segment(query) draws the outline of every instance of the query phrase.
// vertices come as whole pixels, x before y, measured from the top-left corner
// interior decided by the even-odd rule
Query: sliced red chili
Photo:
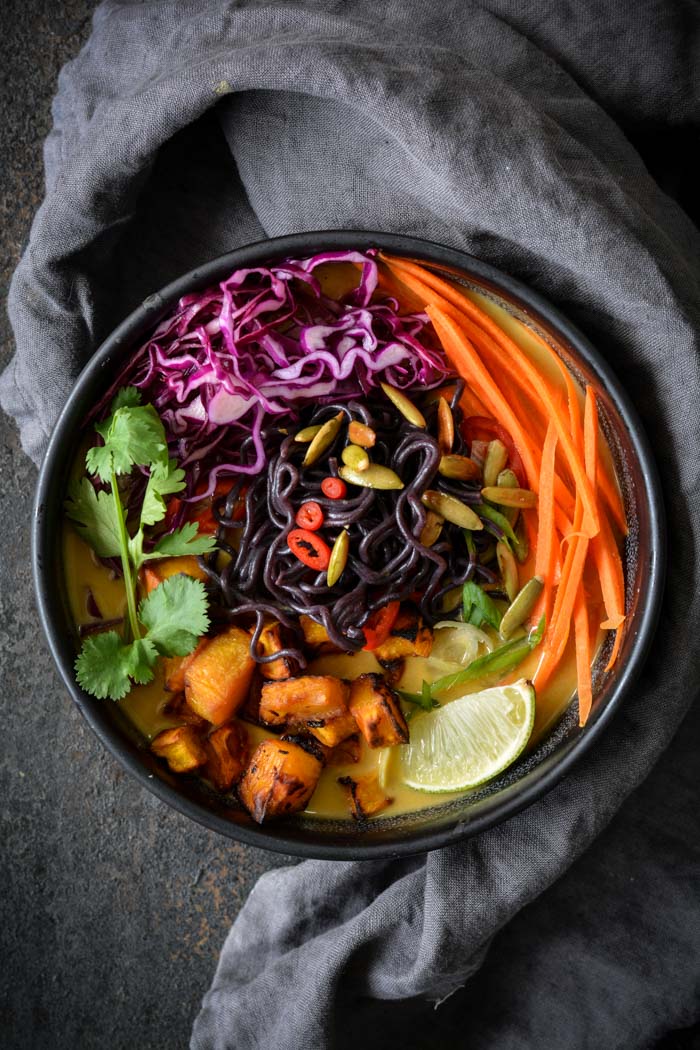
[[[300,528],[312,531],[317,531],[323,525],[324,519],[324,515],[321,506],[315,501],[308,501],[301,505],[295,516],[296,523]]]
[[[367,651],[371,651],[377,648],[387,639],[398,616],[400,605],[399,601],[394,601],[372,613],[363,627],[366,643],[363,649]]]
[[[292,552],[303,564],[317,571],[324,571],[329,565],[331,551],[327,544],[315,533],[303,528],[298,528],[290,531],[287,538],[289,548]]]
[[[343,499],[347,494],[347,487],[342,479],[335,477],[328,477],[323,479],[321,486],[322,492],[327,498],[334,499]]]
[[[475,439],[484,440],[492,440],[497,437],[507,449],[509,457],[509,464],[516,476],[521,487],[528,487],[527,477],[521,457],[509,432],[495,420],[489,417],[471,416],[462,421],[461,430],[465,439],[470,445]]]

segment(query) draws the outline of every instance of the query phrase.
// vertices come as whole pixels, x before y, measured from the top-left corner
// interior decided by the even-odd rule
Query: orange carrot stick
[[[584,509],[582,529],[590,538],[599,532],[598,512],[594,494],[585,473],[584,465],[574,446],[569,430],[568,421],[564,419],[552,389],[516,343],[511,340],[496,323],[470,300],[460,295],[453,287],[433,273],[406,260],[383,256],[384,260],[410,288],[418,280],[446,299],[479,325],[492,339],[500,351],[499,362],[506,369],[516,361],[520,367],[515,373],[520,383],[526,387],[526,379],[542,402],[544,408],[555,424],[562,449],[576,486],[580,491]],[[430,307],[428,312],[432,319]]]
[[[543,449],[539,482],[538,525],[535,565],[535,574],[544,579],[543,600],[540,615],[545,615],[547,624],[550,620],[553,585],[553,565],[554,547],[556,539],[554,520],[554,472],[557,437],[556,431],[550,420],[546,435]]]
[[[587,605],[584,593],[580,590],[575,604],[574,618],[575,643],[579,716],[579,726],[585,726],[592,706],[592,685],[591,672],[592,656]]]
[[[584,458],[586,472],[595,491],[598,473],[598,421],[597,402],[595,392],[591,386],[587,384],[585,393],[584,416]]]

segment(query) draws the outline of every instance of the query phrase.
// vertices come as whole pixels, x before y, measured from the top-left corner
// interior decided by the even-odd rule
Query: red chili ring
[[[296,557],[305,565],[317,571],[326,571],[330,561],[331,551],[327,544],[316,533],[302,528],[298,528],[290,531],[287,538],[288,547]]]
[[[325,477],[321,484],[321,490],[326,497],[332,499],[343,499],[347,494],[347,487],[342,479],[335,477]]]
[[[320,529],[324,522],[324,515],[321,506],[315,501],[307,501],[301,505],[296,514],[295,521],[300,528],[315,532]]]

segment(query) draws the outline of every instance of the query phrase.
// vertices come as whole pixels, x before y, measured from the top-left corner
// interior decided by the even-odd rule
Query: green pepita
[[[341,453],[342,462],[356,471],[365,471],[370,465],[370,460],[366,451],[358,445],[350,444],[343,449]]]
[[[376,440],[376,433],[372,428],[358,421],[352,420],[349,425],[348,430],[349,439],[352,443],[366,449],[374,447]]]
[[[334,417],[321,425],[319,430],[312,439],[307,450],[303,460],[303,466],[307,467],[317,462],[324,453],[330,449],[340,430],[345,413],[341,411]]]
[[[426,507],[440,515],[446,520],[462,528],[478,531],[483,529],[483,523],[476,513],[467,505],[455,497],[435,490],[426,490],[420,499]]]
[[[503,582],[503,587],[507,595],[510,602],[513,602],[519,590],[519,576],[517,563],[513,554],[507,543],[499,541],[496,546],[496,555],[499,568]]]
[[[332,587],[341,577],[347,564],[349,549],[349,537],[347,529],[343,529],[336,539],[331,551],[327,572],[327,583],[328,587]]]
[[[409,422],[418,427],[423,428],[427,427],[426,421],[423,415],[404,393],[388,384],[382,382],[380,385],[385,394],[398,410]]]
[[[382,465],[371,463],[369,467],[363,471],[358,471],[348,466],[339,467],[338,476],[347,483],[362,487],[380,490],[398,490],[404,488],[404,483],[394,471]]]
[[[518,561],[522,564],[527,560],[529,553],[529,543],[521,521],[517,526],[515,530],[515,541],[511,543],[513,551]]]
[[[490,441],[487,449],[483,469],[483,475],[484,485],[488,487],[496,484],[498,476],[505,467],[508,459],[508,452],[504,444],[498,438]]]
[[[445,519],[439,514],[429,509],[426,514],[426,519],[418,541],[425,547],[432,547],[440,536]]]
[[[468,457],[454,454],[442,455],[438,468],[439,473],[447,478],[466,481],[479,479],[481,471],[478,465]]]
[[[301,443],[309,443],[318,433],[321,430],[322,424],[319,424],[306,427],[299,431],[295,436],[294,441]]]
[[[440,397],[438,402],[437,415],[438,437],[438,446],[440,451],[443,456],[447,456],[452,450],[454,442],[454,420],[452,411],[449,404],[444,397]]]
[[[481,494],[484,499],[501,506],[514,507],[521,509],[533,508],[537,506],[537,494],[529,489],[487,486],[481,489]]]
[[[497,479],[497,486],[507,488],[519,488],[519,483],[518,479],[513,470],[507,468],[500,472]],[[514,507],[506,507],[502,512],[511,525],[514,526],[519,514],[519,509]]]
[[[526,583],[513,600],[502,618],[500,629],[501,636],[505,641],[512,635],[515,630],[523,624],[534,608],[541,594],[544,584],[540,576],[534,576]]]

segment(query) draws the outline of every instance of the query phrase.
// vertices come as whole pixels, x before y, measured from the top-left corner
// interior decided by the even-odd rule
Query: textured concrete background
[[[0,892],[0,1005],[0,1045],[5,1048],[173,1048],[186,1046],[193,1016],[213,974],[219,948],[232,921],[259,874],[285,860],[230,843],[179,816],[133,783],[88,730],[58,679],[42,637],[34,609],[29,560],[29,525],[36,470],[22,453],[14,426],[0,413],[0,491],[3,544],[0,581],[0,723],[5,729],[0,746],[0,794],[2,809]],[[50,127],[50,105],[60,67],[73,57],[89,34],[94,0],[1,0],[0,5],[0,295],[3,305],[12,272],[27,239],[32,218],[43,196],[42,143]],[[0,364],[4,365],[12,352],[12,337],[3,306],[0,316]]]
[[[186,821],[133,784],[87,730],[59,682],[40,633],[31,590],[28,543],[31,502],[36,472],[21,452],[14,427],[0,415],[0,521],[4,530],[0,574],[0,802],[0,1045],[8,1050],[173,1050],[187,1045],[190,1025],[229,926],[258,875],[285,860],[224,841]],[[363,1031],[347,1031],[338,1046],[468,1047],[470,1016],[495,1025],[503,1003],[517,1001],[519,975],[538,970],[538,940],[550,934],[551,917],[564,902],[571,916],[568,936],[594,937],[577,915],[575,874],[596,888],[607,924],[644,911],[648,890],[672,871],[680,902],[697,887],[700,792],[695,768],[700,744],[700,711],[695,709],[655,771],[594,846],[548,896],[530,906],[494,942],[482,972],[436,1014],[417,1003],[378,1005],[371,1021],[362,1015]],[[89,33],[94,0],[0,0],[0,294],[2,301],[43,192],[42,142],[50,127],[50,105],[60,67],[74,55]],[[627,129],[654,169],[654,159],[677,154],[679,162],[665,187],[691,211],[697,207],[684,136],[659,137],[649,129]],[[663,1002],[653,1045],[666,1050],[689,1050],[700,1045],[697,1012],[664,1027]],[[693,964],[669,943],[668,955],[654,960],[656,972],[682,977]],[[4,311],[0,312],[0,366],[10,358],[12,339]],[[659,898],[654,916],[668,927],[672,913]],[[664,829],[668,845],[660,856],[650,847]],[[621,941],[620,952],[634,950]]]

